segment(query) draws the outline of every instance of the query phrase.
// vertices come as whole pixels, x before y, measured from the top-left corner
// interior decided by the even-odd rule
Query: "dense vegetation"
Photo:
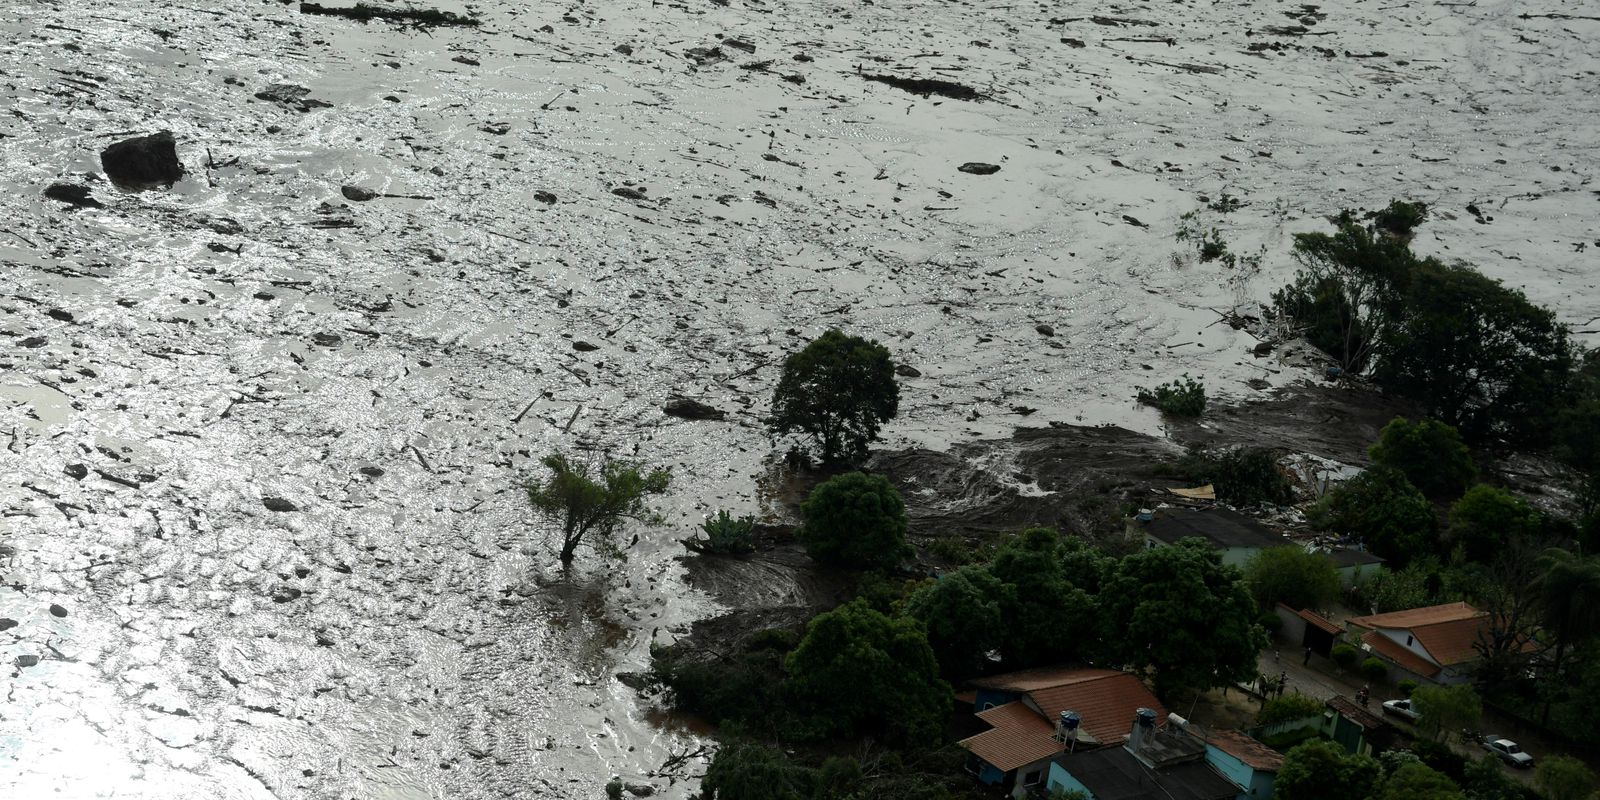
[[[802,526],[799,535],[809,555],[821,563],[860,568],[891,568],[912,552],[905,540],[907,522],[904,506],[899,493],[887,479],[880,475],[853,472],[837,476],[819,485],[801,505]]]

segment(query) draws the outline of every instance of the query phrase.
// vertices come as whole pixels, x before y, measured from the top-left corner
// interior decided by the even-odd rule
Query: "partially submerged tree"
[[[856,568],[885,569],[893,567],[913,552],[905,539],[907,524],[903,500],[894,486],[884,476],[853,472],[837,476],[817,486],[801,505],[802,526],[798,534],[809,555],[819,562]]]
[[[877,438],[880,425],[897,415],[899,394],[889,350],[873,341],[829,330],[802,350],[787,357],[774,396],[770,426],[778,435],[798,431],[812,438],[824,463],[857,462],[866,455],[869,444]]]
[[[597,467],[586,462],[574,463],[561,453],[551,453],[540,462],[552,472],[547,480],[531,480],[525,487],[530,503],[536,511],[561,524],[563,542],[559,557],[564,565],[570,565],[580,544],[586,541],[597,551],[606,556],[619,557],[625,552],[614,535],[627,521],[659,524],[660,518],[646,504],[646,496],[665,492],[670,481],[670,471],[648,468],[635,462],[605,459]]]
[[[1454,427],[1438,421],[1425,419],[1413,422],[1403,417],[1396,417],[1384,427],[1377,442],[1368,449],[1368,453],[1375,463],[1397,469],[1428,498],[1447,499],[1460,497],[1477,477],[1477,470],[1469,450]]]

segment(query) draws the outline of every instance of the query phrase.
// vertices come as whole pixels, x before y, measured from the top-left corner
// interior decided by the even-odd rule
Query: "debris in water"
[[[254,95],[257,99],[278,103],[305,113],[317,108],[331,108],[332,104],[328,102],[309,98],[310,88],[289,84],[272,84]]]
[[[300,9],[301,14],[341,17],[366,22],[376,19],[420,26],[454,25],[459,26],[478,26],[478,20],[468,16],[431,9],[408,8],[402,9],[388,9],[365,3],[358,3],[351,8],[327,7],[317,3],[301,2]]]
[[[967,162],[958,167],[958,171],[965,173],[977,175],[991,175],[997,173],[1001,168],[997,165],[980,162]]]
[[[971,87],[958,83],[941,79],[911,78],[889,75],[863,74],[866,80],[883,83],[910,93],[922,95],[926,97],[934,94],[958,100],[979,101],[986,97]]]
[[[725,413],[720,410],[699,401],[687,398],[674,398],[666,403],[661,410],[667,415],[688,420],[721,420],[725,418]]]
[[[45,197],[77,207],[84,208],[103,208],[103,204],[91,196],[89,187],[81,185],[65,183],[53,183],[43,193]]]
[[[175,140],[171,132],[163,131],[155,134],[126,140],[111,145],[101,152],[101,164],[108,178],[120,188],[131,191],[168,188],[186,174],[176,154]]]

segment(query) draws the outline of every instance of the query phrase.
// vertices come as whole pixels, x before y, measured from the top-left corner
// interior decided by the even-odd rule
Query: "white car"
[[[1420,719],[1420,714],[1412,708],[1411,700],[1403,699],[1385,701],[1382,705],[1385,713],[1390,714],[1404,718],[1411,722],[1415,722]]]
[[[1512,766],[1522,768],[1531,767],[1534,763],[1533,757],[1522,750],[1517,743],[1494,734],[1490,734],[1485,737],[1483,746],[1503,761]]]

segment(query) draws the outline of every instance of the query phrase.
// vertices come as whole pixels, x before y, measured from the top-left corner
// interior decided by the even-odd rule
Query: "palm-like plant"
[[[1600,560],[1592,556],[1583,556],[1558,548],[1550,548],[1538,558],[1538,589],[1543,599],[1545,623],[1555,634],[1557,640],[1552,672],[1559,676],[1562,662],[1569,644],[1573,641],[1600,630]],[[1547,703],[1545,714],[1549,711]]]

